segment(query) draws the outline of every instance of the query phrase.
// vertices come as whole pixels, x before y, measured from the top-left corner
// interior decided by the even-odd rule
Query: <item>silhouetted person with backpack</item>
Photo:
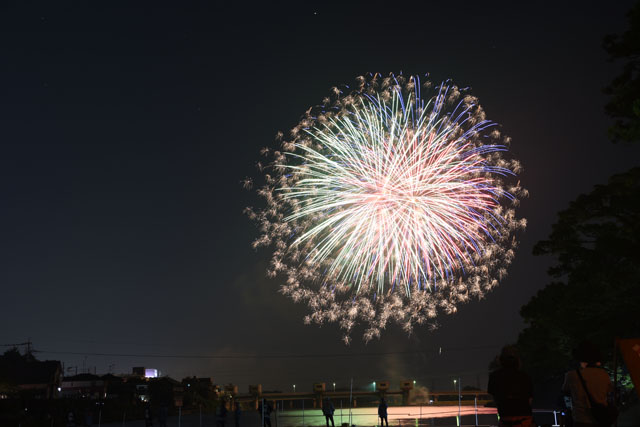
[[[575,427],[609,426],[615,422],[617,411],[612,401],[613,387],[608,374],[601,366],[602,356],[598,348],[593,344],[584,340],[574,351],[574,357],[579,363],[578,368],[567,372],[562,389],[565,394],[571,396],[573,425]]]

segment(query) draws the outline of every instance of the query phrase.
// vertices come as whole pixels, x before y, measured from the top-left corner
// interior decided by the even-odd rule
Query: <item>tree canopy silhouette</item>
[[[533,371],[552,373],[564,370],[570,358],[572,349],[581,340],[587,338],[600,345],[605,352],[611,349],[614,337],[631,336],[640,332],[640,319],[637,315],[637,309],[640,305],[640,203],[640,168],[634,168],[627,172],[612,176],[606,185],[598,185],[589,194],[581,195],[560,213],[548,239],[538,242],[534,248],[534,255],[553,255],[557,261],[548,271],[554,281],[538,292],[520,311],[527,325],[519,338],[519,346],[525,355],[526,363]]]
[[[619,60],[625,61],[622,71],[604,91],[612,97],[605,108],[607,114],[614,119],[614,123],[609,129],[609,134],[613,141],[636,142],[640,140],[640,1],[628,12],[629,29],[621,35],[609,35],[605,37],[603,44],[612,61]]]
[[[614,337],[636,336],[640,330],[640,318],[637,314],[640,303],[640,167],[612,176],[606,184],[596,186],[590,193],[578,196],[566,210],[560,212],[548,239],[536,243],[533,254],[555,256],[556,262],[548,271],[553,281],[534,296],[520,311],[526,325],[518,339],[518,344],[527,367],[535,377],[551,377],[564,371],[571,358],[572,349],[583,339],[589,339],[600,346],[604,355],[611,355]],[[630,28],[621,35],[609,35],[604,38],[604,47],[612,60],[624,60],[623,70],[604,91],[612,96],[604,111],[615,121],[609,130],[612,140],[633,143],[640,142],[640,0],[628,14]]]

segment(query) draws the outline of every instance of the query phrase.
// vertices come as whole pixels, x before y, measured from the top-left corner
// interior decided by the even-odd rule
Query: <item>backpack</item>
[[[575,370],[587,395],[591,408],[591,413],[600,427],[610,427],[616,420],[618,416],[618,411],[615,405],[611,404],[602,404],[594,401],[581,374],[579,369]]]

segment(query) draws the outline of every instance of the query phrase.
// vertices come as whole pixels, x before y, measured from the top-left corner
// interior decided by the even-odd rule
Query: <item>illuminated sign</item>
[[[158,370],[156,369],[149,369],[147,368],[144,370],[145,374],[144,373],[145,378],[157,378],[158,376]]]

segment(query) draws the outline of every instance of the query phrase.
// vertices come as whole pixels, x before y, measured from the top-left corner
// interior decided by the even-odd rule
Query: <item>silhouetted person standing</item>
[[[160,409],[158,415],[158,417],[159,427],[167,427],[168,411],[168,406],[167,404],[163,404]]]
[[[69,427],[76,427],[75,415],[73,411],[69,411],[67,414],[66,421],[66,426]]]
[[[500,427],[530,427],[533,422],[531,406],[533,395],[533,390],[531,378],[520,369],[520,360],[516,348],[512,346],[508,346],[503,348],[499,358],[500,364],[500,368],[490,374],[488,385],[488,391],[493,397],[497,405],[498,413],[500,417]]]
[[[93,414],[91,410],[87,408],[88,409],[85,409],[84,417],[85,419],[85,426],[89,427],[93,426]]]
[[[613,392],[613,386],[608,374],[601,366],[602,357],[598,348],[590,342],[584,341],[574,351],[574,358],[580,362],[578,369],[567,371],[562,389],[564,393],[571,396],[574,427],[582,427],[601,426],[592,415],[592,406],[587,391],[595,404],[608,405]]]
[[[239,427],[240,425],[240,421],[241,411],[239,402],[235,402],[234,413],[234,419],[235,427]]]
[[[152,427],[153,425],[152,413],[151,408],[149,404],[147,404],[144,411],[145,427]]]
[[[227,409],[225,403],[225,401],[221,399],[219,402],[219,405],[216,412],[217,426],[220,427],[225,427],[227,413]]]
[[[388,406],[384,398],[381,398],[378,408],[378,415],[381,420],[381,427],[385,425],[385,421],[386,422],[386,426],[388,427]]]
[[[331,427],[335,427],[333,416],[335,410],[334,406],[328,397],[324,401],[322,409],[324,415],[326,419],[326,426],[329,427],[329,421],[331,421]]]
[[[260,416],[264,418],[264,423],[263,427],[271,427],[271,413],[273,410],[269,402],[265,402],[264,401],[264,398],[262,403],[261,401],[259,408]],[[264,407],[263,405],[263,401],[264,403]]]

